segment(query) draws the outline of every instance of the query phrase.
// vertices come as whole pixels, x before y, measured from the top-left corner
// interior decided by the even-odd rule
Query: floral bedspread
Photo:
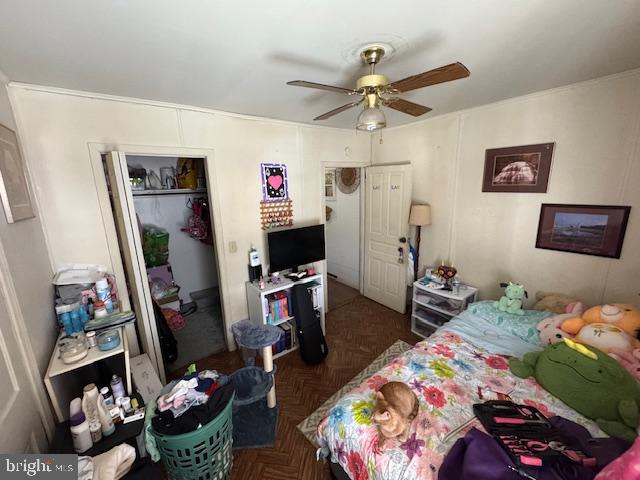
[[[532,379],[521,380],[509,373],[507,357],[492,354],[463,340],[454,333],[437,331],[430,337],[395,359],[372,377],[343,397],[318,425],[318,441],[324,454],[331,452],[331,461],[338,462],[353,480],[436,479],[438,470],[449,448],[472,427],[483,428],[473,415],[472,404],[496,398],[498,393],[507,393],[516,402],[536,407],[547,416],[559,415],[583,425],[594,435],[604,436],[597,426],[548,393]],[[413,422],[409,437],[405,442],[387,441],[380,449],[377,430],[372,421],[375,393],[387,381],[403,381],[415,392],[420,402],[419,414]]]

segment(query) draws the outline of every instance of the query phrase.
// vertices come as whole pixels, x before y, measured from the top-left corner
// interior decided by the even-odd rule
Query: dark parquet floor
[[[402,315],[361,296],[349,303],[330,311],[326,318],[327,340],[330,352],[324,362],[315,366],[307,366],[296,351],[277,359],[276,392],[280,407],[275,448],[234,451],[233,480],[278,480],[295,479],[314,480],[330,478],[328,465],[315,461],[315,449],[297,429],[296,425],[308,416],[333,394],[367,366],[398,339],[413,344],[421,339],[411,333],[409,315]],[[225,372],[231,372],[241,367],[242,363],[239,352],[227,352],[208,357],[198,362],[198,368],[210,368]]]

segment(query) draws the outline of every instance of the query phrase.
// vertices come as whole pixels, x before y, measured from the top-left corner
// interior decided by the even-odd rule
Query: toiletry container
[[[74,449],[78,453],[83,453],[92,447],[93,443],[89,427],[89,423],[82,409],[82,403],[80,398],[74,398],[70,403],[69,411],[70,415],[70,428]]]
[[[99,421],[94,421],[96,422],[90,422],[89,425],[90,432],[92,441],[94,444],[98,442],[102,439],[102,436],[101,425]]]
[[[103,278],[96,282],[96,292],[97,300],[102,301],[104,304],[107,314],[111,314],[113,311],[113,304],[111,298],[111,294],[107,279]]]
[[[83,331],[83,326],[80,315],[80,303],[76,303],[71,306],[72,309],[70,314],[71,318],[71,321],[74,333]]]
[[[118,375],[114,374],[112,378],[110,383],[113,394],[114,400],[116,400],[125,396],[125,391],[122,379]]]
[[[96,423],[100,424],[103,436],[110,436],[115,430],[115,426],[100,394],[95,384],[91,383],[84,387],[84,393],[82,402],[82,406],[86,416],[89,421],[90,426]]]
[[[78,453],[83,453],[90,449],[93,445],[90,429],[84,413],[81,411],[70,417],[70,428],[74,449]]]
[[[114,398],[109,389],[110,388],[106,386],[102,388],[101,387],[100,392],[103,398],[104,403],[107,408],[108,409],[112,408],[115,404]]]

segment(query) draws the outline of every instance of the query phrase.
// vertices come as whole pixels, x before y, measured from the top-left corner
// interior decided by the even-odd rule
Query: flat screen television
[[[325,245],[324,224],[312,226],[278,231],[268,233],[268,242],[270,265],[270,272],[277,272],[289,269],[296,271],[298,266],[307,264],[325,259]]]

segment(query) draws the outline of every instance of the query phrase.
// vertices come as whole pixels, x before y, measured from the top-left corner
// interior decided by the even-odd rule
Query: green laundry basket
[[[231,478],[232,460],[232,435],[233,431],[232,422],[232,416],[233,396],[221,413],[211,421],[195,431],[178,435],[163,435],[150,430],[156,441],[157,447],[169,476],[173,480],[227,480]]]

